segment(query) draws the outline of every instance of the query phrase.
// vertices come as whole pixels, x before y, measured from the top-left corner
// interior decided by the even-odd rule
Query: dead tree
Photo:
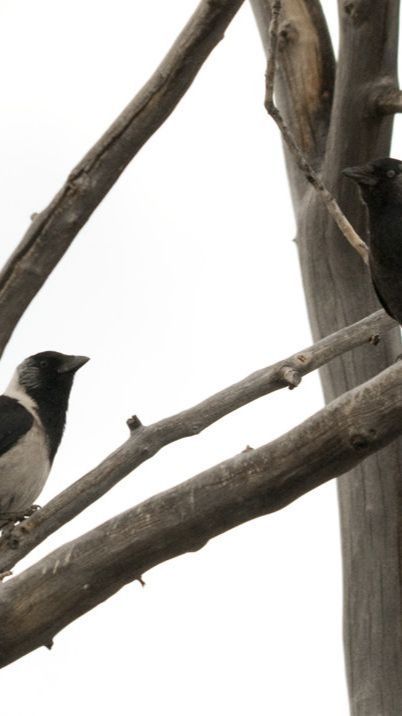
[[[285,120],[305,155],[337,197],[342,208],[361,236],[367,238],[367,217],[355,190],[351,190],[341,178],[341,168],[389,154],[393,114],[401,108],[397,80],[399,1],[393,0],[377,3],[372,0],[339,0],[340,32],[339,60],[336,68],[324,16],[318,0],[284,0],[280,19],[278,63],[278,104]],[[342,527],[344,586],[344,640],[351,706],[354,714],[396,714],[402,709],[401,572],[400,464],[402,444],[396,440],[378,459],[374,457],[355,468],[354,473],[339,480],[339,497]],[[296,168],[291,156],[286,156],[298,228],[299,255],[312,330],[316,339],[362,317],[378,306],[364,265],[346,243],[340,240],[340,233],[307,178]],[[390,333],[377,354],[361,347],[320,370],[327,402],[372,376],[395,359],[400,349],[400,335],[397,330]],[[264,44],[268,52],[271,3],[265,0],[252,0]]]
[[[402,362],[391,365],[401,346],[395,323],[380,310],[367,317],[378,308],[363,261],[344,239],[328,211],[331,191],[361,237],[366,238],[366,216],[357,196],[339,180],[342,167],[388,154],[393,114],[401,106],[396,77],[398,0],[340,0],[341,50],[337,68],[319,0],[274,0],[275,27],[271,26],[271,1],[251,0],[269,58],[267,108],[276,119],[272,90],[277,65],[277,99],[284,135],[287,131],[298,152],[285,151],[298,225],[298,245],[311,322],[316,344],[248,377],[190,409],[146,427],[135,416],[127,421],[131,436],[104,461],[0,540],[0,570],[5,578],[20,559],[168,443],[194,435],[240,406],[281,387],[296,388],[305,373],[320,368],[328,406],[274,442],[234,457],[120,515],[56,550],[17,576],[5,579],[0,589],[0,665],[6,665],[39,646],[49,646],[58,631],[157,564],[185,552],[200,549],[211,538],[246,521],[281,508],[314,487],[339,475],[344,556],[346,657],[352,713],[357,714],[398,714],[402,708],[400,596],[400,508],[399,468],[402,426]],[[203,0],[158,70],[107,132],[73,171],[46,210],[34,217],[31,226],[0,274],[0,351],[4,349],[20,317],[86,221],[135,154],[174,109],[239,8],[242,0]],[[364,256],[366,249],[339,211],[338,224]],[[108,546],[99,554],[99,538]],[[277,45],[272,56],[272,37]]]

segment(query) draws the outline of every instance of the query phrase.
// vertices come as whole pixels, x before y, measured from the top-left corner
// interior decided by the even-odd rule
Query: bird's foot
[[[16,535],[13,535],[13,531],[15,527],[15,523],[13,519],[9,519],[5,522],[3,522],[0,529],[2,542],[4,541],[6,545],[12,549],[18,548],[19,540]],[[5,516],[5,513],[1,513],[0,517]]]
[[[40,509],[40,505],[34,505],[21,512],[0,512],[0,529],[1,537],[5,539],[12,547],[17,547],[19,540],[15,537],[11,536],[15,526],[22,523]]]
[[[5,578],[9,576],[12,576],[12,571],[8,570],[7,570],[3,572],[0,572],[0,584],[4,579]]]
[[[28,518],[34,514],[36,512],[41,509],[41,506],[36,504],[33,504],[31,507],[26,510],[23,514],[23,519],[18,521],[23,521],[23,520]]]
[[[36,512],[41,509],[39,505],[34,504],[30,507],[20,512],[11,512],[13,511],[5,512],[0,512],[0,521],[4,521],[8,524],[15,525],[24,521],[30,517]]]

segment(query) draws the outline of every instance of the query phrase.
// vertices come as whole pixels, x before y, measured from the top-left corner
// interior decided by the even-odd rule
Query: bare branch
[[[311,372],[345,352],[365,343],[377,344],[381,333],[395,327],[395,323],[385,312],[381,310],[355,324],[327,337],[315,344],[267,368],[257,371],[241,381],[221,391],[189,409],[148,426],[143,426],[137,417],[130,418],[128,422],[131,433],[130,438],[95,468],[70,486],[29,518],[0,540],[0,573],[8,570],[46,538],[86,508],[109,490],[119,481],[165,446],[177,440],[197,434],[227,414],[269,393],[284,387],[294,388],[299,384],[302,376]]]
[[[402,433],[402,362],[398,362],[368,382],[345,394],[298,426],[268,445],[244,452],[161,494],[156,496],[116,517],[77,539],[61,547],[24,572],[4,583],[0,589],[0,665],[4,666],[39,646],[51,643],[55,634],[68,624],[156,565],[183,553],[200,549],[210,539],[244,522],[280,509],[315,487],[343,473]]]
[[[78,165],[74,168],[63,187],[45,210],[33,216],[32,224],[0,274],[0,356],[3,351],[16,325],[29,304],[66,251],[79,231],[108,192],[130,161],[172,112],[191,84],[207,57],[221,39],[226,28],[244,0],[203,0],[157,70],[134,99]]]
[[[278,33],[279,17],[282,5],[281,0],[272,0],[272,18],[270,28],[270,48],[268,56],[266,79],[266,92],[265,105],[268,112],[279,128],[288,149],[308,181],[315,189],[342,233],[347,240],[364,261],[368,265],[368,247],[356,232],[341,210],[338,204],[310,163],[308,162],[274,102],[274,85],[278,48]]]

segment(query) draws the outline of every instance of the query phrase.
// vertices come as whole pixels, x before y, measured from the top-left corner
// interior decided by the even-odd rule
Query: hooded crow
[[[75,372],[90,359],[84,356],[67,355],[52,351],[45,351],[26,358],[17,368],[4,394],[0,396],[0,527],[10,521],[19,520],[27,513],[42,490],[47,479],[64,431],[69,397]]]
[[[358,184],[362,198],[368,209],[370,231],[369,264],[371,276],[376,294],[381,304],[389,315],[402,324],[402,161],[390,158],[374,160],[365,165],[343,169],[343,174]]]

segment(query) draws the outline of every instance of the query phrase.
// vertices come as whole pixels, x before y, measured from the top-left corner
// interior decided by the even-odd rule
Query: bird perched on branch
[[[47,351],[28,357],[18,366],[4,394],[0,396],[0,527],[21,520],[27,514],[43,488],[49,474],[51,466],[63,434],[69,398],[75,372],[89,360],[86,356],[67,355],[52,351]]]
[[[369,266],[375,291],[381,304],[389,315],[402,324],[402,161],[390,158],[386,158],[373,161],[361,166],[347,168],[342,171],[344,175],[354,180],[359,186],[362,198],[367,206],[369,214],[370,236]]]

